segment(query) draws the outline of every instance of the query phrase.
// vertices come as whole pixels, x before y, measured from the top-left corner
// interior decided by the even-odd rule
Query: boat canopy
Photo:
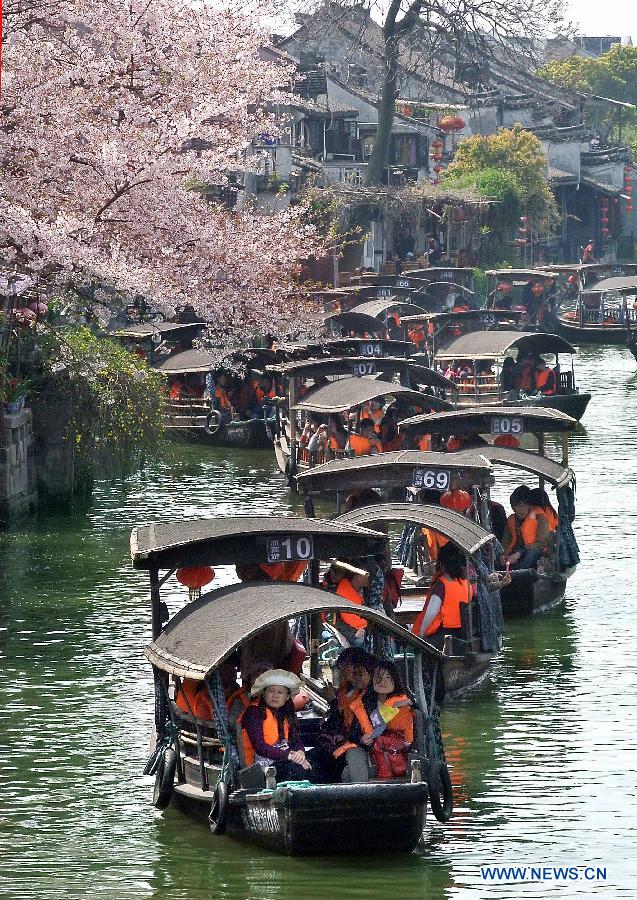
[[[466,294],[473,296],[475,294],[472,290],[461,284],[450,280],[446,281],[431,281],[427,283],[426,288],[428,294],[431,294],[434,299],[444,290],[448,292],[450,288],[457,292],[463,292]]]
[[[430,321],[437,325],[471,322],[477,321],[488,326],[509,322],[519,322],[525,314],[523,311],[480,309],[474,309],[458,312],[433,312],[421,311],[417,314],[402,317],[401,321],[405,324],[417,323]]]
[[[367,505],[338,516],[335,521],[350,524],[361,524],[374,525],[387,522],[406,522],[419,525],[434,530],[447,538],[467,555],[473,555],[482,547],[494,540],[494,535],[459,512],[435,505],[408,502],[410,503],[387,503]]]
[[[166,626],[162,633],[146,648],[145,654],[153,666],[170,674],[202,681],[243,643],[272,625],[299,616],[336,612],[354,612],[416,650],[435,658],[442,658],[441,652],[403,628],[383,613],[358,605],[318,588],[295,583],[256,582],[231,586],[206,593],[180,610]]]
[[[400,316],[412,314],[419,312],[422,309],[417,305],[394,298],[384,297],[362,303],[353,308],[350,312],[355,313],[359,313],[376,318],[390,312],[398,312]]]
[[[410,341],[406,341],[382,338],[341,337],[337,338],[325,338],[319,342],[303,344],[284,344],[281,349],[287,359],[306,359],[333,355],[342,356],[350,353],[370,357],[377,357],[389,355],[401,355],[410,354],[415,345]]]
[[[410,486],[431,487],[443,491],[449,488],[453,480],[465,481],[475,484],[482,483],[492,475],[491,464],[481,453],[481,448],[477,450],[464,450],[452,453],[441,453],[428,451],[408,450],[391,451],[374,455],[335,460],[308,469],[295,476],[301,491],[306,493],[335,492],[358,489],[403,487]]]
[[[480,449],[481,455],[492,464],[501,465],[524,470],[546,480],[557,488],[562,487],[570,483],[574,477],[571,469],[560,464],[549,458],[530,451],[494,446],[488,446]]]
[[[324,322],[325,326],[329,328],[334,326],[354,331],[376,334],[385,331],[386,325],[382,320],[371,315],[359,312],[357,308],[352,309],[352,310],[333,314],[325,317]]]
[[[486,271],[486,276],[490,278],[502,278],[523,279],[528,280],[533,278],[539,281],[547,280],[556,277],[557,272],[553,270],[547,269],[540,271],[536,269],[523,269],[513,269],[491,270]]]
[[[571,431],[578,425],[577,420],[564,413],[550,408],[499,405],[470,407],[430,414],[423,414],[405,419],[398,425],[399,430],[415,434],[437,434],[486,433],[509,434],[562,432]],[[517,419],[517,428],[512,431],[510,426]],[[497,424],[497,432],[493,428],[494,419]],[[504,420],[509,424],[509,428],[503,424]]]
[[[498,360],[504,358],[508,352],[514,349],[521,353],[565,353],[574,354],[577,350],[567,341],[558,335],[539,332],[521,332],[513,331],[496,331],[472,332],[455,338],[435,355],[436,361],[463,359],[477,360],[482,359]]]
[[[435,281],[449,281],[460,280],[461,277],[468,278],[473,278],[475,273],[475,269],[471,267],[438,266],[419,269],[411,269],[400,277],[410,277],[425,280],[430,282]]]
[[[199,322],[183,323],[171,323],[167,322],[155,323],[144,323],[117,328],[113,328],[109,333],[110,335],[122,338],[128,338],[140,340],[151,338],[155,335],[170,339],[174,337],[182,336],[189,331],[193,332],[193,336],[200,329],[206,326],[206,322],[200,321]]]
[[[420,384],[439,387],[445,390],[457,391],[457,385],[438,372],[423,365],[412,363],[410,358],[400,357],[380,357],[371,359],[370,357],[326,357],[321,359],[299,360],[268,367],[267,371],[291,378],[311,378],[321,376],[356,375],[379,373],[383,375],[399,374],[404,373]]]
[[[415,390],[411,388],[369,377],[353,377],[339,380],[318,388],[294,406],[293,410],[330,414],[342,412],[361,406],[367,402],[389,396],[402,400],[406,399],[432,408],[449,409],[453,406],[447,401]]]
[[[133,528],[130,541],[132,563],[136,569],[170,569],[184,566],[232,564],[238,562],[255,563],[294,560],[327,559],[341,555],[352,557],[369,555],[382,551],[386,537],[370,530],[319,519],[277,516],[239,516],[160,522]],[[273,560],[276,548],[289,536],[291,543],[279,560]],[[299,548],[304,552],[295,555],[295,550]]]
[[[155,367],[157,371],[168,374],[206,373],[218,366],[218,362],[210,354],[204,353],[198,350],[191,349],[170,356],[159,365]]]
[[[586,293],[598,293],[615,291],[628,293],[633,292],[637,292],[637,275],[631,275],[629,276],[605,278],[597,282],[591,287],[586,289]]]

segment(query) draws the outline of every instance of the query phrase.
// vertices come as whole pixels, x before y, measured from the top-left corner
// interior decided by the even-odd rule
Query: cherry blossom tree
[[[2,93],[0,103],[0,259],[61,285],[103,284],[127,296],[143,294],[165,310],[188,302],[214,326],[226,345],[255,330],[278,332],[293,317],[295,326],[313,325],[314,312],[301,294],[294,277],[297,260],[317,250],[317,235],[305,222],[302,205],[266,215],[250,207],[235,212],[207,200],[197,186],[224,183],[228,172],[246,166],[242,151],[254,136],[278,128],[271,111],[292,74],[282,65],[263,59],[258,50],[268,41],[257,25],[263,10],[256,6],[224,7],[173,0],[4,0]]]

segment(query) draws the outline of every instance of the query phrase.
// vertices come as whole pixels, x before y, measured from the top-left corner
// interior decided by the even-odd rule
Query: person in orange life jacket
[[[299,692],[301,684],[297,676],[282,669],[273,669],[262,674],[254,682],[250,695],[253,701],[243,714],[241,720],[245,761],[247,765],[258,764],[265,768],[274,765],[278,781],[292,779],[301,780],[307,779],[312,767],[305,754],[305,749],[297,730],[295,713],[292,700]]]
[[[349,705],[367,689],[376,665],[376,659],[368,653],[353,647],[343,649],[334,666],[338,676],[338,690],[329,685],[325,695],[329,700],[330,704],[328,712],[320,727],[320,731],[315,745],[308,755],[316,774],[322,776],[319,780],[332,781],[339,780],[345,761],[345,754],[338,754],[338,749],[345,741],[353,720],[353,713]]]
[[[550,532],[552,533],[556,532],[559,524],[559,516],[553,507],[546,491],[538,487],[531,489],[532,504],[542,509],[547,519]]]
[[[231,402],[229,392],[229,383],[226,375],[222,373],[217,376],[213,396],[216,407],[221,415],[222,422],[228,422],[234,417],[234,411]]]
[[[181,398],[182,392],[182,381],[180,377],[175,377],[171,384],[170,383],[169,398],[171,400],[177,400]]]
[[[365,570],[340,561],[336,561],[331,565],[341,575],[336,591],[337,595],[354,603],[359,606],[364,606],[364,599],[362,591],[369,585],[369,573]],[[351,646],[363,648],[368,623],[366,619],[354,613],[336,613],[336,627],[343,635]]]
[[[382,446],[375,434],[373,422],[368,419],[364,419],[360,425],[360,434],[351,432],[349,438],[346,448],[352,456],[359,456],[372,455],[382,452]]]
[[[455,435],[451,435],[447,441],[444,452],[455,452],[459,450],[471,447],[478,447],[486,443],[484,439],[476,432],[468,432],[465,434]]]
[[[329,449],[333,452],[344,450],[347,442],[347,435],[341,421],[338,416],[330,415],[328,422],[328,441]]]
[[[429,589],[423,609],[414,622],[412,629],[413,633],[428,640],[441,648],[446,634],[461,636],[461,606],[465,603],[469,603],[472,595],[472,587],[468,579],[464,559],[455,545],[448,543],[440,548],[438,556],[438,572]]]
[[[550,540],[550,533],[547,516],[542,508],[533,504],[533,495],[530,488],[525,485],[519,485],[510,496],[510,503],[514,513],[507,520],[507,540],[505,546],[505,559],[514,569],[530,569],[536,567],[541,556],[548,547]]]
[[[411,701],[404,691],[399,672],[394,662],[382,659],[375,667],[371,684],[364,694],[350,702],[353,720],[347,736],[348,742],[339,749],[345,748],[346,763],[342,777],[342,781],[356,783],[368,781],[371,776],[389,780],[396,775],[391,766],[390,757],[402,756],[402,772],[406,771],[407,753],[414,740],[414,722]]]
[[[256,678],[265,672],[275,668],[269,659],[253,659],[251,662],[247,671],[242,673],[242,685],[229,695],[226,701],[231,736],[234,736],[236,731],[236,724],[250,704],[250,692]]]
[[[397,412],[392,408],[390,408],[382,421],[380,429],[380,438],[383,450],[385,452],[402,449],[404,442],[404,435],[399,432],[397,426]]]
[[[519,360],[519,379],[517,385],[517,389],[525,393],[529,393],[534,389],[535,379],[535,359],[532,354],[522,354]]]
[[[544,359],[541,356],[536,363],[535,372],[535,378],[534,387],[537,392],[545,396],[550,396],[555,394],[557,390],[557,381],[555,372],[550,368]]]
[[[212,705],[205,682],[192,679],[183,678],[177,688],[175,700],[176,704],[181,710],[194,716],[198,719],[209,721],[213,719]]]
[[[249,671],[254,661],[263,658],[271,660],[275,667],[300,671],[305,653],[301,654],[302,645],[297,645],[286,620],[269,626],[257,635],[244,641],[241,647],[241,672]],[[235,566],[238,577],[243,583],[270,581],[296,581],[307,564],[288,563],[264,564],[240,563]]]

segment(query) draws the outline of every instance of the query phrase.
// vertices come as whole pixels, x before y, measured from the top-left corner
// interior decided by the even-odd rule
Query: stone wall
[[[7,522],[33,510],[37,501],[37,490],[34,459],[34,442],[31,409],[26,409],[12,416],[1,411],[0,434],[0,522]]]

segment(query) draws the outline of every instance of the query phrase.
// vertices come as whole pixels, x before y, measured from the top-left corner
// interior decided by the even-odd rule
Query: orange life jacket
[[[181,383],[177,382],[170,386],[169,396],[170,400],[180,399],[181,395]]]
[[[329,447],[332,452],[338,451],[343,449],[342,445],[334,434],[329,435]]]
[[[549,506],[541,508],[548,522],[549,530],[553,533],[557,530],[559,523],[559,517],[557,513]]]
[[[357,456],[369,455],[371,453],[372,445],[368,439],[358,434],[352,433],[349,438],[349,442],[350,450]]]
[[[269,576],[274,581],[293,582],[297,582],[307,568],[308,563],[301,561],[290,561],[292,562],[269,563],[263,563],[259,564],[259,568]]]
[[[471,587],[468,579],[453,579],[446,575],[441,575],[436,578],[429,590],[422,610],[417,617],[412,627],[412,632],[419,636],[422,625],[433,590],[437,581],[441,581],[445,589],[445,594],[441,608],[427,628],[425,635],[430,636],[441,628],[448,629],[456,629],[461,627],[461,616],[460,607],[462,603],[468,603],[471,595]]]
[[[244,710],[247,709],[251,702],[249,697],[249,693],[247,685],[244,685],[230,694],[226,701],[226,708],[230,711],[235,701],[236,700],[240,700]]]
[[[222,409],[230,409],[231,405],[228,393],[226,389],[222,387],[215,387],[214,397],[218,400],[220,405]]]
[[[176,696],[176,704],[183,711],[192,714],[198,719],[202,719],[207,721],[212,719],[212,704],[208,696],[203,682],[185,678],[181,681],[181,686]]]
[[[532,365],[529,363],[524,363],[521,368],[521,371],[519,385],[519,389],[526,392],[532,390],[534,386],[534,371]]]
[[[544,517],[550,530],[549,520],[545,510],[538,506],[533,506],[529,513],[521,523],[518,522],[517,517],[513,514],[508,517],[507,521],[508,531],[510,539],[505,550],[507,554],[514,552],[516,547],[521,543],[525,547],[532,545],[537,540],[537,517],[540,516]],[[535,517],[531,517],[531,513],[535,513]]]
[[[548,369],[537,371],[535,374],[535,388],[540,391],[546,396],[554,395],[556,391],[556,378],[555,373],[552,369]]]
[[[451,436],[448,441],[445,449],[449,452],[454,452],[460,450],[462,447],[462,443],[461,439],[455,436]]]
[[[430,434],[424,434],[419,438],[418,443],[418,449],[422,451],[431,451],[432,447],[432,438]]]
[[[277,718],[271,710],[266,706],[266,716],[263,722],[263,736],[265,744],[274,745],[279,741],[279,731]],[[242,738],[244,755],[246,766],[254,765],[255,755],[254,748],[245,729],[242,729]],[[284,738],[288,741],[289,735],[289,723],[286,716],[283,723],[283,728]],[[253,706],[258,705],[258,701],[249,704]]]
[[[408,331],[408,337],[418,348],[425,339],[425,333],[421,325],[409,330]]]
[[[338,595],[360,606],[364,605],[364,598],[352,585],[348,578],[344,578],[339,583],[336,592]],[[354,629],[366,628],[368,623],[366,619],[352,613],[341,612],[339,615],[345,623]]]
[[[392,708],[398,707],[400,711],[387,725],[387,732],[402,732],[405,742],[411,744],[414,738],[413,715],[411,708],[411,702],[407,695],[401,694],[390,698],[382,704]],[[370,734],[374,729],[363,702],[363,695],[359,694],[354,700],[350,702],[350,707],[364,734]]]
[[[440,533],[432,529],[424,528],[421,530],[427,541],[430,560],[437,561],[440,549],[448,543],[449,539]]]

